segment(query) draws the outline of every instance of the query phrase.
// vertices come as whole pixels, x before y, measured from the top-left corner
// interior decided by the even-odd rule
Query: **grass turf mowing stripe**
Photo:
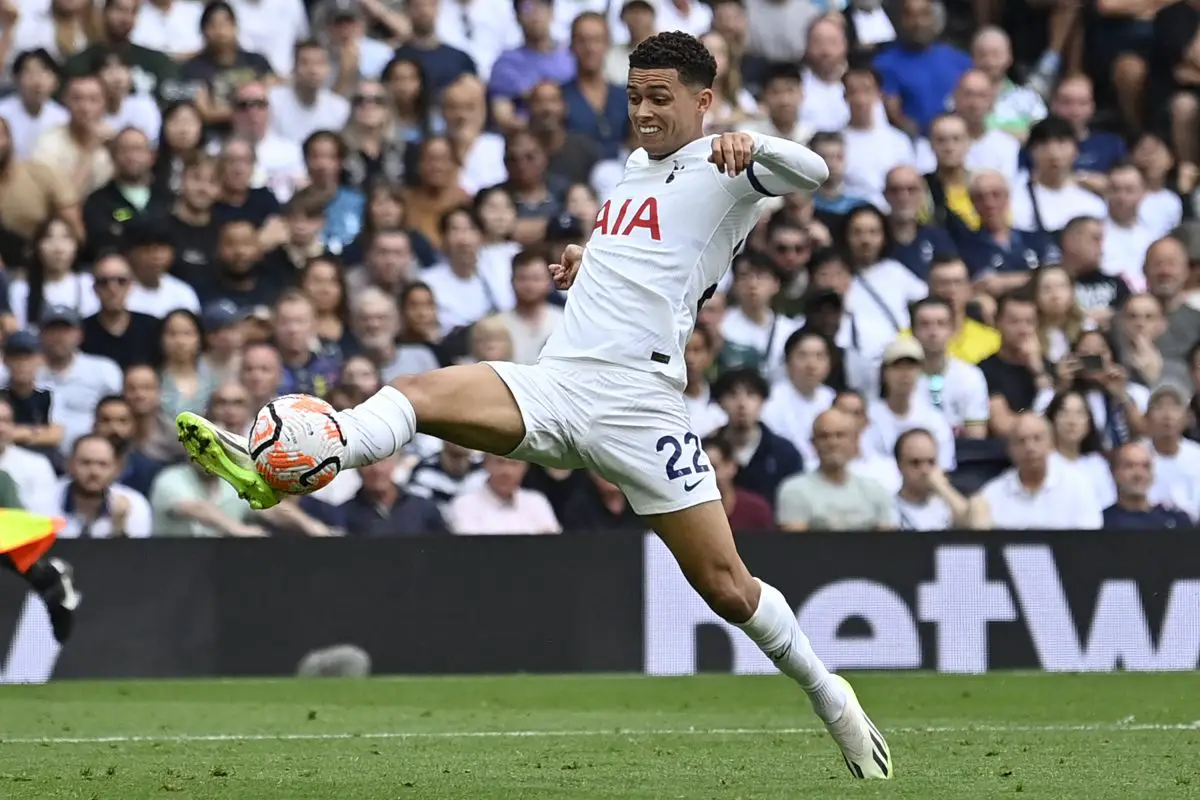
[[[790,728],[630,729],[457,731],[284,734],[229,734],[129,735],[82,737],[0,737],[0,743],[7,745],[47,745],[230,742],[446,739],[565,738],[611,736],[635,737],[642,736],[753,736],[826,734],[825,728],[809,727]],[[1169,732],[1200,731],[1200,720],[1190,722],[1151,724],[1117,722],[1113,723],[1044,725],[998,725],[982,723],[974,725],[907,727],[888,727],[888,733],[903,734],[991,733],[1024,733]]]

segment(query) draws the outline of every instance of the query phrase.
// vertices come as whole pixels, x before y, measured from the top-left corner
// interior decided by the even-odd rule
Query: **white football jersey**
[[[600,210],[575,282],[569,293],[563,321],[542,349],[541,358],[596,360],[664,375],[682,389],[686,383],[683,353],[702,302],[711,296],[761,215],[760,200],[772,196],[762,185],[761,176],[771,174],[759,164],[733,178],[721,174],[710,161],[712,135],[690,143],[666,159],[651,160],[642,148],[632,153],[626,164],[624,176]]]

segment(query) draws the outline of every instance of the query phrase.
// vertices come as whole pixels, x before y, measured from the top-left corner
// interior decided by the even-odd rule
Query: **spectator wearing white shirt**
[[[933,408],[941,412],[957,436],[977,439],[986,438],[990,415],[988,389],[986,379],[979,368],[949,355],[947,349],[954,332],[954,310],[948,300],[932,296],[916,302],[912,309],[912,334],[923,349],[922,369],[916,388],[917,397],[926,399]]]
[[[548,500],[542,493],[521,487],[528,465],[523,462],[489,454],[484,457],[484,468],[487,473],[487,480],[482,486],[461,493],[451,501],[447,509],[447,523],[453,533],[470,535],[487,534],[557,534],[562,530]]]
[[[901,434],[914,428],[923,428],[931,432],[938,442],[940,466],[949,472],[955,468],[954,434],[945,417],[916,392],[924,355],[921,345],[912,337],[899,337],[884,352],[881,373],[881,399],[871,401],[867,408],[867,416],[870,424],[863,436],[864,448],[880,457],[894,457],[895,444]]]
[[[972,172],[984,169],[991,169],[1001,173],[1011,186],[1016,180],[1019,168],[1020,142],[1008,131],[988,127],[988,119],[993,110],[996,96],[996,90],[990,79],[979,69],[971,69],[963,74],[954,92],[954,111],[966,123],[970,144],[965,161],[966,168]]]
[[[13,157],[18,160],[28,159],[32,154],[37,139],[46,131],[67,124],[69,117],[67,110],[52,98],[58,86],[58,66],[46,50],[40,48],[19,53],[13,64],[13,73],[16,83],[16,92],[0,100],[0,116],[8,123],[12,141]]]
[[[807,29],[803,77],[803,98],[800,115],[801,121],[822,132],[841,131],[849,122],[850,114],[842,79],[848,65],[848,46],[844,20],[829,14],[817,18]],[[887,121],[881,98],[875,113],[875,119]]]
[[[496,286],[478,270],[478,257],[482,239],[482,232],[473,214],[465,208],[456,208],[444,214],[439,223],[439,231],[443,239],[446,262],[426,269],[421,277],[433,292],[437,305],[437,315],[444,333],[469,325],[486,316],[506,310],[512,303],[506,301],[509,287]]]
[[[71,224],[61,216],[53,216],[38,226],[31,240],[31,253],[25,271],[25,276],[11,281],[8,291],[9,306],[20,329],[35,327],[45,309],[51,306],[65,307],[74,310],[80,318],[89,316],[99,310],[99,303],[93,288],[93,276],[88,272],[74,272],[80,246],[80,240]]]
[[[438,38],[446,44],[467,53],[477,66],[479,76],[485,83],[489,79],[493,65],[503,51],[519,46],[523,39],[512,4],[506,0],[441,0],[438,10],[435,31]]]
[[[57,477],[49,459],[42,454],[17,446],[12,442],[15,434],[14,414],[11,402],[6,398],[0,398],[0,469],[9,474],[17,487],[22,507],[35,513],[50,514],[55,512],[55,500],[52,493]]]
[[[252,186],[256,188],[263,187],[270,189],[281,203],[289,199],[299,183],[306,180],[306,168],[300,144],[290,139],[285,139],[269,129],[270,106],[266,88],[262,83],[255,81],[239,86],[234,94],[232,125],[235,134],[246,139],[253,145],[255,157]]]
[[[340,131],[345,127],[350,115],[350,102],[327,87],[330,69],[328,54],[322,45],[312,39],[297,43],[295,50],[295,71],[290,85],[278,85],[271,88],[268,94],[271,130],[280,137],[295,142],[302,142],[318,130]]]
[[[1054,448],[1051,458],[1061,468],[1074,473],[1091,489],[1102,510],[1112,504],[1116,496],[1116,490],[1108,461],[1102,449],[1102,441],[1093,416],[1084,395],[1078,391],[1070,390],[1056,394],[1047,407],[1044,414],[1052,429]]]
[[[1078,142],[1075,128],[1064,119],[1051,116],[1036,124],[1030,132],[1029,142],[1032,164],[1028,182],[1014,186],[1011,198],[1013,228],[1023,231],[1056,233],[1062,230],[1070,220],[1079,217],[1092,217],[1102,219],[1108,214],[1104,201],[1098,196],[1078,185],[1073,177],[1073,166],[1078,154]]]
[[[862,206],[851,211],[847,217],[845,231],[846,245],[854,278],[845,300],[846,310],[855,317],[865,319],[875,318],[890,327],[893,337],[910,326],[909,304],[928,296],[928,285],[899,262],[885,256],[891,244],[886,218],[880,210],[873,206]]]
[[[899,491],[902,479],[893,455],[881,456],[869,451],[863,447],[864,435],[868,428],[867,403],[862,394],[854,390],[847,389],[839,392],[832,407],[850,416],[855,424],[855,454],[848,467],[853,473],[874,479],[891,495]]]
[[[200,21],[204,4],[195,0],[148,0],[140,5],[130,39],[136,45],[166,53],[178,62],[193,56],[203,48]]]
[[[132,271],[133,279],[126,302],[127,311],[149,315],[161,319],[174,310],[183,309],[199,314],[200,304],[196,291],[187,283],[169,273],[175,261],[174,237],[165,221],[154,219],[130,224],[126,231],[123,249]]]
[[[86,433],[74,442],[68,464],[68,475],[55,484],[57,506],[55,514],[66,518],[66,525],[58,534],[65,538],[144,538],[150,536],[151,512],[149,504],[143,496],[130,488],[114,483],[118,469],[117,456],[112,444],[105,437]]]
[[[295,43],[309,38],[309,28],[308,13],[302,0],[230,0],[238,22],[240,45],[246,50],[262,54],[270,63],[276,75],[289,75],[293,70]]]
[[[734,259],[732,271],[734,277],[733,294],[737,300],[737,306],[727,310],[721,324],[721,336],[724,343],[718,359],[723,370],[745,367],[757,368],[770,382],[784,377],[784,346],[788,338],[798,326],[794,320],[772,310],[772,304],[780,289],[780,280],[773,264],[767,257],[753,253],[742,253]]]
[[[512,292],[515,298],[515,307],[500,314],[512,337],[513,349],[512,359],[515,363],[534,364],[547,340],[563,319],[563,309],[548,302],[549,295],[553,288],[546,258],[538,251],[525,249],[512,258],[511,275]]]
[[[1060,360],[1056,368],[1056,390],[1062,392],[1074,388],[1082,393],[1101,434],[1102,447],[1107,450],[1143,435],[1146,429],[1144,415],[1147,409],[1150,392],[1147,387],[1129,380],[1127,373],[1115,360],[1114,346],[1109,335],[1099,330],[1084,330],[1077,340],[1072,353]],[[1040,412],[1046,408],[1051,398],[1049,391],[1040,391],[1033,408]]]
[[[446,124],[446,134],[454,144],[461,161],[458,177],[459,186],[467,193],[474,194],[485,188],[505,183],[509,178],[504,159],[505,153],[505,140],[498,134],[486,131],[487,117],[486,88],[482,81],[473,75],[462,75],[448,86],[442,96],[442,114]]]
[[[916,154],[910,138],[885,120],[880,120],[876,111],[882,101],[881,80],[877,72],[869,66],[852,66],[844,73],[843,80],[846,101],[849,107],[849,121],[842,133],[845,142],[846,168],[845,184],[848,193],[864,197],[878,205],[883,205],[882,193],[887,173],[897,165],[916,165]]]
[[[1158,237],[1164,236],[1179,224],[1182,218],[1183,206],[1181,196],[1167,183],[1173,176],[1175,160],[1171,151],[1164,140],[1151,131],[1145,131],[1139,136],[1130,153],[1130,161],[1141,171],[1145,184],[1146,193],[1139,207],[1139,220]]]
[[[76,439],[91,430],[95,406],[102,397],[121,392],[123,381],[120,369],[109,359],[79,352],[79,346],[82,340],[81,320],[77,312],[67,307],[49,307],[41,317],[41,343],[44,360],[37,379],[38,385],[51,391],[53,398],[52,419],[64,428],[64,437],[60,449],[64,454],[69,453]]]
[[[771,430],[789,440],[800,453],[806,465],[816,464],[816,454],[812,444],[813,424],[818,415],[831,407],[837,393],[825,384],[830,374],[831,362],[830,344],[826,338],[815,332],[801,329],[790,335],[784,346],[786,377],[775,382],[762,412],[762,420]]]
[[[702,439],[724,426],[728,420],[727,415],[713,399],[710,385],[706,377],[716,357],[716,343],[711,329],[699,323],[694,329],[686,345],[684,355],[687,383],[683,392],[683,400],[688,413],[691,429]]]
[[[800,110],[803,100],[803,85],[799,69],[791,64],[773,65],[764,79],[762,102],[766,113],[765,118],[748,120],[737,126],[739,130],[756,132],[797,142],[806,145],[816,131],[814,127],[800,120]],[[730,5],[738,5],[734,0],[730,0]]]
[[[1103,527],[1102,512],[1094,494],[1078,475],[1055,465],[1051,458],[1051,434],[1049,423],[1037,413],[1026,412],[1016,415],[1009,437],[1009,455],[1015,465],[985,485],[978,496],[986,509],[986,518],[980,510],[979,522],[986,520],[991,524],[980,526],[1006,530],[1095,530]]]
[[[901,487],[893,500],[900,530],[934,531],[974,527],[973,511],[978,507],[955,489],[938,464],[938,445],[930,431],[915,427],[901,435],[895,444],[895,457],[902,479]]]
[[[127,128],[133,128],[143,133],[150,143],[156,143],[159,137],[162,121],[161,113],[155,99],[149,95],[135,92],[133,69],[126,54],[113,50],[101,57],[96,73],[102,84],[104,97],[104,111],[103,122],[110,130],[121,131]]]
[[[1151,396],[1146,415],[1148,435],[1154,462],[1154,481],[1150,492],[1151,501],[1184,511],[1194,521],[1200,520],[1200,444],[1182,437],[1187,424],[1187,401],[1178,390],[1170,386],[1161,386]]]
[[[1140,220],[1139,211],[1146,195],[1145,184],[1140,171],[1130,163],[1114,167],[1109,176],[1109,189],[1107,197],[1108,215],[1104,225],[1103,246],[1101,268],[1105,274],[1122,278],[1133,291],[1144,291],[1145,279],[1142,268],[1147,250],[1156,237],[1155,232]]]

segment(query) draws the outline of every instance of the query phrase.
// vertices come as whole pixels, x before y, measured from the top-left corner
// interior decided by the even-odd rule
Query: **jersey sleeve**
[[[821,157],[801,144],[780,138],[751,132],[750,135],[754,141],[754,153],[752,161],[746,170],[731,180],[729,186],[731,191],[741,199],[756,197],[776,197],[799,191],[810,191],[820,187],[829,176],[828,166]]]

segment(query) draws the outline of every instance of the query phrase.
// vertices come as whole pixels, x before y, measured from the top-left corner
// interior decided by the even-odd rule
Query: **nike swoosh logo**
[[[693,490],[703,482],[703,479],[701,479],[689,484],[685,482],[684,485],[685,492],[690,492]]]

